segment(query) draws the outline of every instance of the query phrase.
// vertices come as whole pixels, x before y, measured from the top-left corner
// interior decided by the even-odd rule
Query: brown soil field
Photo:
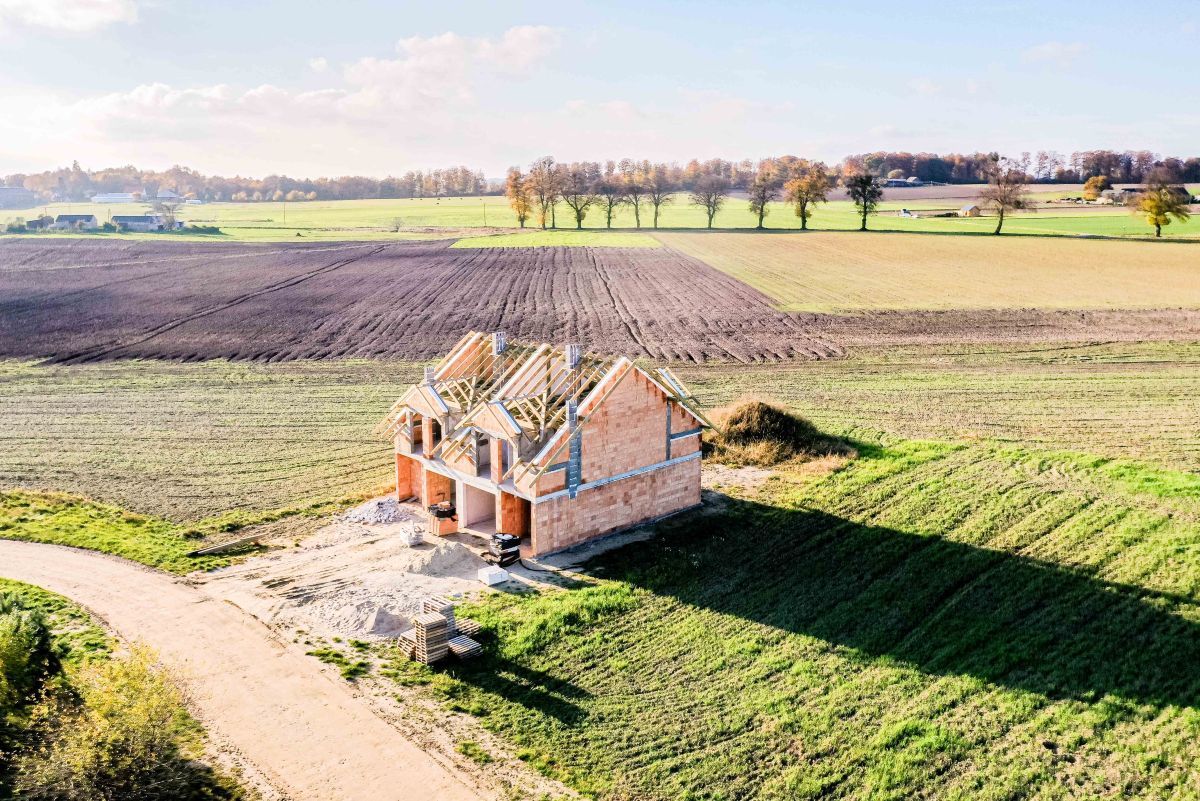
[[[369,357],[429,358],[447,350],[467,329],[506,330],[512,338],[581,341],[589,350],[685,361],[726,360],[761,361],[838,355],[838,347],[810,335],[799,318],[776,311],[760,292],[694,259],[666,249],[548,248],[450,249],[445,242],[329,244],[297,247],[86,241],[0,244],[0,356],[46,358],[57,363],[140,357],[186,360],[221,358],[275,361],[302,358]]]
[[[444,352],[467,330],[506,330],[512,338],[580,342],[590,351],[681,362],[768,362],[841,356],[847,346],[942,342],[1086,342],[1200,338],[1200,311],[1183,309],[1095,310],[988,309],[919,311],[861,310],[850,314],[781,311],[761,291],[674,248],[539,248],[451,249],[448,242],[277,244],[273,245],[62,239],[0,241],[0,358],[36,358],[58,363],[81,363],[132,357],[190,361],[218,358],[259,361],[360,357],[426,359]]]

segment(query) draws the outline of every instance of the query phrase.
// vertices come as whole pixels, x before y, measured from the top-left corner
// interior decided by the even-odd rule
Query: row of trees
[[[691,203],[704,208],[709,229],[737,184],[725,171],[703,172],[685,181],[683,172],[675,165],[627,159],[602,165],[596,162],[559,163],[550,155],[536,160],[525,173],[515,166],[509,170],[504,191],[522,229],[532,219],[542,228],[557,227],[557,209],[560,202],[569,208],[576,228],[581,228],[590,211],[597,210],[604,216],[606,228],[611,228],[615,212],[624,205],[632,210],[636,228],[641,228],[644,214],[649,216],[652,226],[658,229],[662,208],[674,201],[677,193],[686,192]],[[740,182],[747,193],[761,229],[770,203],[783,197],[792,205],[804,229],[818,204],[825,201],[836,177],[823,163],[787,156],[762,161],[747,172],[739,167]]]
[[[438,197],[480,195],[499,191],[489,184],[482,171],[460,166],[424,171],[409,171],[400,176],[379,179],[361,176],[303,179],[275,175],[259,178],[208,176],[180,165],[164,171],[142,170],[132,166],[84,171],[76,161],[71,167],[30,174],[5,175],[3,185],[24,187],[36,193],[42,201],[58,200],[83,201],[98,193],[169,189],[183,196],[210,201],[283,201]],[[1160,158],[1149,151],[1093,150],[1062,155],[1052,151],[1024,152],[1009,162],[1029,182],[1080,183],[1093,176],[1104,176],[1117,183],[1143,183],[1152,172],[1166,174],[1173,182],[1200,182],[1200,158]],[[860,173],[880,177],[914,177],[927,183],[985,183],[996,154],[937,154],[882,151],[848,156],[837,166],[823,168],[830,177],[843,180]],[[628,160],[584,163],[592,173],[602,176],[627,175],[631,168],[648,174],[651,166],[678,191],[693,192],[716,180],[727,184],[730,190],[749,192],[761,171],[762,162],[692,159],[683,165]]]
[[[152,192],[168,189],[185,197],[211,201],[284,201],[440,197],[486,194],[489,186],[482,171],[461,166],[425,171],[409,171],[402,176],[379,179],[361,176],[347,176],[335,178],[300,179],[275,175],[259,178],[207,176],[185,167],[177,166],[165,171],[143,170],[130,166],[92,171],[82,169],[77,161],[70,167],[33,174],[6,175],[2,185],[24,187],[36,193],[40,200],[84,201],[99,193]]]
[[[624,205],[632,210],[636,228],[642,228],[642,214],[650,213],[653,228],[659,228],[660,211],[684,191],[690,202],[704,211],[709,229],[735,188],[732,179],[720,173],[701,174],[687,187],[668,164],[624,160],[602,166],[595,162],[558,163],[548,155],[535,161],[526,173],[515,167],[508,171],[505,193],[521,228],[531,219],[543,228],[557,227],[556,213],[560,202],[569,209],[578,230],[592,209],[603,215],[606,228],[611,228],[616,211]],[[761,161],[743,180],[750,210],[756,217],[757,227],[762,230],[772,202],[783,200],[792,208],[805,230],[818,205],[826,201],[832,188],[840,182],[861,218],[860,230],[867,230],[868,220],[884,197],[884,178],[864,168],[851,173],[830,171],[826,165],[790,155]],[[992,211],[997,219],[994,234],[1001,234],[1006,217],[1013,212],[1033,208],[1027,187],[1029,176],[1023,159],[1009,159],[992,153],[977,167],[979,178],[987,183],[979,194],[980,203]],[[1147,173],[1147,188],[1133,200],[1159,235],[1171,219],[1187,221],[1189,196],[1177,186],[1174,171],[1161,165]],[[1111,183],[1105,175],[1088,179],[1084,194],[1096,196]]]
[[[1150,151],[1128,151],[1094,150],[1075,152],[1065,156],[1055,151],[1024,152],[1009,161],[1011,167],[1022,175],[1025,183],[1080,183],[1093,176],[1104,176],[1116,183],[1143,183],[1153,171],[1164,174],[1174,182],[1200,182],[1200,158],[1193,157],[1185,160],[1173,157],[1160,158]],[[883,177],[914,177],[925,182],[964,184],[986,182],[996,156],[992,153],[946,154],[895,152],[880,152],[847,156],[838,168],[842,176],[863,173]]]

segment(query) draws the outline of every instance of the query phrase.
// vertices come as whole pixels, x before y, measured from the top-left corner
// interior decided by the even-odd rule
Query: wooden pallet
[[[482,653],[482,647],[480,643],[464,635],[460,635],[451,639],[448,644],[449,651],[458,659],[466,659],[478,656]]]

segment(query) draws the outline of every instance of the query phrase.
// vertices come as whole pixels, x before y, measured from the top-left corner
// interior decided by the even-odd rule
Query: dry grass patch
[[[657,235],[666,244],[699,259],[765,293],[786,311],[829,312],[886,309],[1131,309],[1200,307],[1200,246],[1189,243],[1136,242],[1054,238],[966,236],[897,233],[811,232],[773,235],[668,233]]]
[[[733,466],[776,467],[800,465],[816,459],[833,459],[851,457],[855,451],[844,441],[823,433],[807,420],[778,406],[760,400],[746,399],[713,413],[714,428],[705,442],[706,454],[715,460]]]

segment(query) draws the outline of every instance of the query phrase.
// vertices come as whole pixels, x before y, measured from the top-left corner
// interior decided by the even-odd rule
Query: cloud
[[[943,89],[943,86],[928,78],[920,78],[909,81],[909,87],[918,94],[925,95],[935,95],[941,93]]]
[[[81,33],[93,31],[117,23],[132,23],[138,20],[138,8],[135,0],[0,0],[0,28],[13,26],[36,27],[70,33]]]
[[[421,153],[441,153],[458,160],[479,149],[480,132],[496,127],[505,110],[499,98],[532,74],[559,45],[559,33],[545,26],[520,26],[493,37],[466,37],[453,33],[399,40],[394,58],[364,57],[335,70],[323,56],[310,59],[309,67],[326,78],[327,86],[309,91],[272,84],[249,87],[219,84],[184,87],[158,82],[76,99],[53,95],[0,90],[0,157],[10,156],[27,165],[31,159],[81,158],[93,163],[125,163],[135,149],[146,163],[187,162],[225,170],[290,170],[307,174],[348,169],[378,173],[397,168],[393,160],[402,156],[404,164],[428,163]],[[327,160],[322,165],[307,161],[315,151]]]
[[[1066,43],[1055,41],[1050,41],[1028,48],[1022,52],[1022,59],[1029,63],[1049,63],[1061,67],[1067,67],[1074,63],[1085,51],[1085,44],[1078,42]]]

